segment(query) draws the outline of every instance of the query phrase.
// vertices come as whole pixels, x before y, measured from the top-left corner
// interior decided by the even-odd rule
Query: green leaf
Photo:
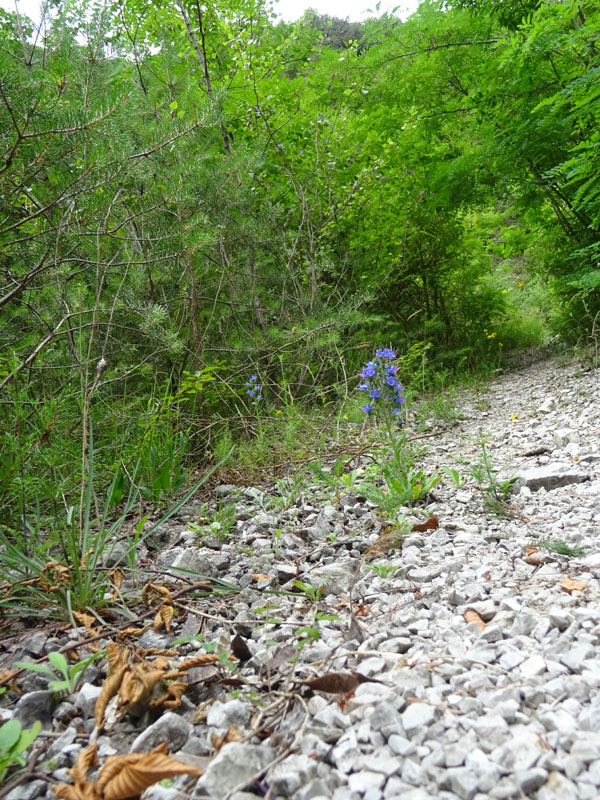
[[[21,752],[25,751],[33,742],[39,733],[42,727],[40,721],[36,721],[30,729],[26,729],[22,731],[17,747],[20,753]]]
[[[169,104],[169,108],[172,110],[176,110],[178,107],[178,103],[176,99]]]
[[[3,724],[0,728],[0,752],[7,753],[11,751],[19,741],[22,733],[22,726],[20,721],[13,719]]]
[[[24,662],[15,662],[15,666],[21,668],[42,674],[48,675],[51,677],[56,677],[54,671],[46,664],[40,664]]]
[[[67,680],[69,680],[70,673],[69,669],[69,665],[65,656],[61,653],[54,651],[49,654],[48,658],[55,670]]]

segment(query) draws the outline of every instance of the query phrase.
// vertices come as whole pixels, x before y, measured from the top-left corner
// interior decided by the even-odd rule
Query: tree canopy
[[[407,374],[427,361],[427,377],[500,362],[501,348],[526,344],[542,323],[573,341],[597,336],[600,305],[600,9],[592,1],[425,0],[406,22],[389,14],[357,24],[309,12],[296,23],[277,22],[267,0],[83,3],[58,0],[38,29],[22,15],[0,10],[0,414],[5,436],[0,472],[0,519],[8,523],[36,498],[60,507],[81,476],[74,454],[87,451],[89,420],[93,418],[101,476],[140,462],[154,475],[164,447],[176,448],[174,432],[187,432],[178,457],[201,461],[214,452],[216,432],[248,429],[244,383],[251,372],[259,372],[274,413],[287,403],[325,403],[343,398],[367,344],[392,344],[405,355]]]

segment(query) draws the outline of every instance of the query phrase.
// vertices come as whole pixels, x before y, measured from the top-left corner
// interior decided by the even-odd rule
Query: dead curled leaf
[[[231,742],[236,742],[243,741],[244,735],[238,728],[235,723],[226,731],[220,735],[213,732],[210,737],[211,746],[216,755],[223,746]]]
[[[108,667],[107,676],[103,684],[95,705],[94,717],[99,730],[101,729],[106,708],[111,698],[117,694],[125,672],[128,668],[128,649],[124,647],[117,648],[114,643],[108,642],[106,647],[107,651]]]
[[[439,528],[439,523],[437,515],[432,515],[423,523],[415,523],[412,527],[411,532],[425,532],[431,530],[435,530]]]
[[[467,624],[476,623],[480,630],[483,630],[487,625],[476,611],[472,609],[468,609],[464,614],[464,618]]]
[[[561,585],[561,590],[570,594],[574,591],[584,591],[587,586],[587,582],[574,580],[567,577],[563,581]]]
[[[174,610],[172,605],[162,604],[157,613],[154,620],[154,629],[157,633],[161,628],[164,625],[166,631],[170,632],[171,628],[171,624],[174,614]]]
[[[166,693],[159,697],[152,700],[148,703],[148,708],[154,708],[159,707],[172,709],[181,706],[181,698],[188,687],[188,684],[175,680],[168,685]]]
[[[150,699],[155,688],[163,681],[166,685],[166,692],[151,701],[153,707],[177,707],[180,703],[187,684],[178,683],[176,679],[185,676],[181,668],[173,670],[166,657],[160,656],[150,661],[140,661],[133,663],[132,654],[126,646],[118,648],[110,641],[107,645],[108,665],[108,673],[97,700],[94,713],[96,725],[101,730],[107,705],[114,696],[118,695],[117,714],[122,716],[139,703]],[[174,680],[174,684],[167,683]]]
[[[99,631],[93,627],[99,622],[96,618],[91,615],[80,612],[74,611],[73,616],[74,620],[81,626],[85,627],[86,631],[90,637],[95,636]]]
[[[335,673],[331,672],[319,677],[301,682],[305,685],[314,690],[334,694],[347,694],[351,693],[357,688],[359,684],[367,682],[378,683],[382,683],[375,679],[367,677],[359,673],[354,672],[346,673]]]
[[[168,588],[159,584],[155,584],[150,582],[143,587],[141,594],[142,601],[147,605],[151,606],[157,601],[161,600],[165,603],[172,605],[172,599],[170,591]]]
[[[200,777],[204,772],[194,766],[177,761],[166,754],[166,741],[146,754],[136,753],[120,756],[108,756],[95,784],[87,779],[87,771],[98,763],[96,742],[92,742],[80,755],[75,765],[69,772],[75,784],[60,784],[52,788],[54,794],[63,800],[134,800],[148,787],[164,779],[184,774]]]
[[[215,663],[220,661],[219,657],[215,654],[205,654],[197,656],[188,659],[179,664],[179,670],[188,670],[197,667]]]

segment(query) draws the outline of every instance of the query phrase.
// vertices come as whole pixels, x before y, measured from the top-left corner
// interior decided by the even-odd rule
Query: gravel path
[[[418,462],[428,472],[447,466],[457,469],[461,486],[444,476],[424,508],[406,510],[408,520],[419,523],[436,514],[439,526],[408,533],[401,544],[385,549],[391,537],[372,507],[349,491],[336,499],[334,490],[308,485],[294,498],[291,483],[269,492],[254,488],[217,487],[212,521],[225,526],[227,503],[235,509],[234,526],[222,548],[193,504],[160,531],[161,549],[154,579],[175,593],[183,585],[170,578],[178,568],[237,588],[237,594],[178,597],[171,633],[150,629],[128,643],[131,652],[152,661],[149,648],[165,648],[182,635],[202,637],[171,648],[170,666],[210,650],[222,659],[188,668],[182,704],[151,711],[132,707],[118,719],[110,706],[100,734],[92,715],[106,667],[100,659],[88,668],[81,689],[58,704],[35,672],[19,680],[26,692],[17,703],[5,696],[4,720],[15,714],[25,725],[41,718],[48,747],[30,778],[7,794],[9,800],[52,797],[51,784],[70,781],[68,770],[91,738],[97,738],[101,764],[107,755],[147,751],[164,740],[174,757],[207,770],[199,780],[181,777],[146,792],[153,800],[289,798],[300,800],[457,800],[519,798],[591,800],[600,796],[600,409],[600,373],[547,360],[500,376],[485,392],[462,399],[462,418],[416,443],[428,447]],[[469,473],[481,458],[480,436],[502,479],[519,472],[504,517],[485,506],[485,485]],[[53,634],[33,631],[10,658],[31,660],[73,641],[74,633]],[[296,577],[308,586],[302,594],[287,595]],[[578,554],[560,554],[565,544]]]

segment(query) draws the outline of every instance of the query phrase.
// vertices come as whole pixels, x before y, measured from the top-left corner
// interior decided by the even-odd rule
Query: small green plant
[[[517,473],[511,474],[508,478],[500,479],[499,474],[501,470],[495,467],[489,452],[487,435],[481,433],[476,437],[470,439],[480,446],[480,452],[478,460],[470,466],[470,472],[486,495],[483,505],[490,511],[503,517],[509,512],[508,499],[511,487],[518,477]]]
[[[343,458],[339,458],[333,465],[330,471],[325,470],[317,464],[311,465],[310,469],[317,478],[328,487],[335,491],[335,502],[339,504],[340,494],[340,484],[344,478],[345,462]]]
[[[438,395],[430,399],[419,402],[416,411],[417,418],[424,421],[428,419],[433,419],[448,424],[456,421],[462,419],[462,412],[457,407],[454,401],[456,398],[443,392]]]
[[[301,650],[309,643],[320,640],[320,632],[318,626],[307,625],[300,628],[294,632],[295,641],[293,645],[295,649]]]
[[[341,480],[344,486],[348,489],[353,489],[356,485],[360,475],[362,474],[362,469],[355,469],[348,473],[346,473],[341,476]]]
[[[235,502],[224,504],[219,504],[217,508],[211,512],[209,508],[208,504],[204,504],[198,517],[198,521],[189,523],[189,528],[202,536],[206,536],[207,528],[221,545],[228,540],[231,530],[235,526],[236,520],[236,507]]]
[[[20,721],[14,719],[6,722],[0,726],[0,783],[3,781],[9,768],[13,766],[25,766],[26,762],[24,754],[34,741],[41,730],[41,723],[37,720],[30,729],[23,729]]]
[[[15,666],[47,676],[50,680],[48,682],[48,688],[57,693],[70,695],[75,692],[85,670],[96,658],[107,655],[105,650],[101,650],[89,657],[71,665],[63,654],[56,651],[49,654],[48,659],[51,665],[25,662],[15,662]]]
[[[280,539],[284,530],[281,528],[275,530],[273,534],[273,552],[276,558],[278,558],[280,553]]]
[[[572,547],[562,540],[543,539],[538,541],[537,545],[542,548],[544,548],[553,552],[570,557],[581,557],[585,556],[585,549],[581,547]]]
[[[450,478],[454,484],[456,488],[460,488],[463,484],[462,478],[457,470],[444,465],[441,468],[448,478]]]
[[[376,563],[367,564],[365,565],[366,569],[373,571],[379,578],[386,579],[398,569],[395,566],[381,562],[374,562]]]
[[[306,475],[309,467],[304,467],[295,472],[291,477],[280,478],[275,481],[275,486],[276,496],[270,495],[265,495],[265,502],[261,503],[263,510],[276,512],[288,510],[298,501],[302,494],[306,480]]]
[[[149,454],[150,464],[148,468],[152,479],[151,483],[139,487],[140,493],[147,499],[157,504],[161,502],[166,498],[174,495],[184,484],[186,480],[186,472],[183,468],[183,461],[185,453],[187,436],[181,430],[178,435],[167,436],[165,440],[160,442],[160,448],[157,442],[149,445]]]
[[[316,603],[320,601],[322,597],[324,589],[323,587],[316,587],[311,584],[303,582],[299,580],[294,580],[293,585],[312,602]]]

